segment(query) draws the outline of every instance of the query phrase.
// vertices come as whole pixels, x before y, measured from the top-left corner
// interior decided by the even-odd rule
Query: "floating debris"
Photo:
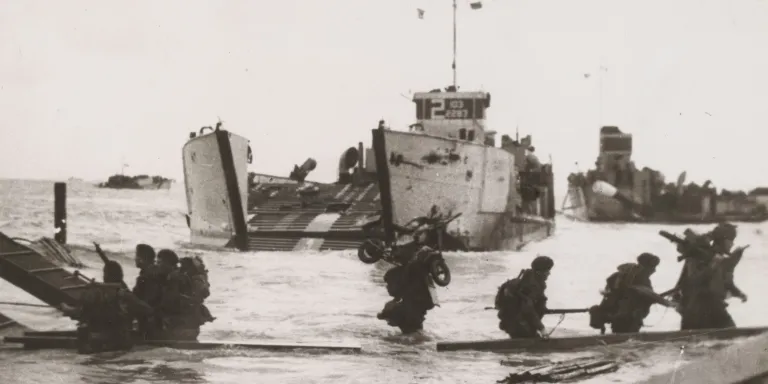
[[[496,382],[500,384],[525,383],[553,383],[568,382],[577,379],[582,379],[602,374],[614,372],[619,369],[619,365],[615,361],[599,358],[583,358],[579,359],[541,365],[522,372],[512,373],[503,379]],[[514,365],[519,365],[514,362],[501,361],[501,365],[507,366]]]

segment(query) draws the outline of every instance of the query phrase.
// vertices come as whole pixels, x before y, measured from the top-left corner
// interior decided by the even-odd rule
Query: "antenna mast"
[[[457,4],[456,0],[453,0],[453,61],[452,65],[453,75],[453,85],[455,89],[457,86],[456,63],[457,47]]]

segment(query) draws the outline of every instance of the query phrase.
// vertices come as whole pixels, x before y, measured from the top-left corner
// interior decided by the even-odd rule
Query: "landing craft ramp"
[[[31,248],[17,242],[0,231],[0,277],[34,296],[49,305],[56,307],[63,303],[70,305],[76,305],[82,293],[90,281],[81,275],[72,273],[58,266]]]
[[[290,251],[311,250],[340,250],[357,248],[365,239],[361,226],[368,218],[377,214],[380,208],[379,191],[375,182],[369,181],[352,184],[316,184],[317,190],[310,195],[301,196],[298,183],[279,182],[275,183],[260,183],[252,194],[257,194],[255,205],[248,211],[248,250]]]
[[[370,149],[364,150],[362,143],[343,152],[338,165],[338,180],[333,183],[321,183],[305,181],[308,174],[317,166],[317,162],[309,157],[301,167],[295,166],[289,177],[275,176],[247,172],[247,166],[252,163],[253,156],[248,139],[221,129],[219,123],[216,128],[204,127],[198,132],[192,132],[182,151],[183,157],[188,210],[187,223],[191,232],[191,243],[251,251],[284,251],[356,249],[365,239],[361,226],[367,217],[376,215],[381,208],[378,184]]]

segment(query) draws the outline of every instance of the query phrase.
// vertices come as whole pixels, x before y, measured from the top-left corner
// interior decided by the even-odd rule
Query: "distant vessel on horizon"
[[[174,180],[160,176],[139,175],[135,176],[127,176],[122,174],[110,176],[107,181],[98,184],[98,188],[125,189],[140,189],[149,190],[170,189]]]
[[[572,173],[568,177],[568,192],[561,209],[568,216],[581,220],[597,222],[639,222],[662,223],[710,223],[722,221],[761,222],[768,220],[768,194],[765,188],[758,188],[748,193],[723,190],[718,194],[711,181],[706,181],[701,187],[695,183],[685,184],[686,172],[681,173],[676,183],[666,183],[664,175],[659,171],[646,167],[638,170],[631,159],[632,151],[632,134],[623,132],[616,126],[603,126],[600,131],[600,150],[595,168],[585,172]]]

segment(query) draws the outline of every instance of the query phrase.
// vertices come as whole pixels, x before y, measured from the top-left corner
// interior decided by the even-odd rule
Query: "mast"
[[[453,86],[456,90],[457,84],[456,64],[457,46],[457,1],[453,0],[453,60],[452,64],[453,76]]]

